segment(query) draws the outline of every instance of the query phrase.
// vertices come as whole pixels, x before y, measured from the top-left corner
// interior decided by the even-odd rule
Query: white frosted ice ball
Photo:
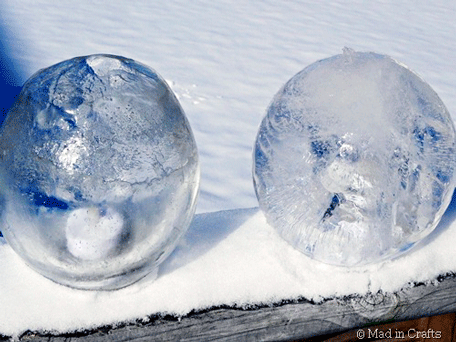
[[[312,64],[290,79],[275,96],[260,126],[255,144],[253,172],[256,195],[268,221],[293,246],[313,258],[327,263],[346,266],[368,264],[399,255],[427,235],[435,228],[449,203],[454,189],[455,151],[455,131],[451,117],[440,99],[427,83],[406,67],[387,56],[344,49],[344,53]]]
[[[156,72],[133,60],[111,55],[94,55],[71,59],[39,71],[26,82],[17,100],[10,110],[0,131],[0,227],[11,247],[33,268],[50,279],[69,286],[86,289],[116,289],[132,283],[150,273],[169,255],[189,225],[194,213],[199,185],[199,166],[197,148],[189,123],[173,92]]]

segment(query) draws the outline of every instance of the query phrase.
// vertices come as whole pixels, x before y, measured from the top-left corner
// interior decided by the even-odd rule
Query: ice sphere
[[[148,274],[156,272],[157,267],[171,252],[189,225],[194,213],[199,184],[199,165],[196,144],[188,121],[176,98],[166,83],[156,72],[133,60],[111,55],[92,55],[68,60],[37,72],[25,84],[17,100],[10,110],[0,131],[0,223],[7,242],[31,267],[45,276],[59,283],[82,289],[117,289],[132,283]]]
[[[257,197],[269,223],[294,247],[311,257],[326,263],[345,266],[361,265],[376,262],[399,255],[431,232],[437,225],[449,203],[454,189],[455,150],[455,131],[452,120],[442,101],[426,82],[402,64],[385,55],[357,52],[344,48],[344,53],[312,64],[290,79],[274,97],[260,126],[254,149],[253,179]]]

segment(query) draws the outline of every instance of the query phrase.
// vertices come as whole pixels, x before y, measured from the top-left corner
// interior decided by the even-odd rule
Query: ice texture
[[[312,258],[335,265],[350,266],[372,263],[398,256],[431,232],[435,228],[448,205],[455,186],[455,128],[447,110],[438,96],[426,82],[402,64],[385,55],[358,52],[345,48],[343,54],[319,61],[309,66],[290,79],[274,97],[260,126],[255,144],[253,172],[254,184],[259,203],[269,222],[289,243]]]
[[[169,255],[189,225],[193,216],[199,187],[199,166],[197,148],[189,123],[175,96],[166,83],[156,72],[133,60],[112,55],[92,55],[68,60],[37,72],[25,84],[17,100],[10,110],[0,131],[0,223],[7,242],[32,268],[54,281],[73,287],[87,289],[114,289],[123,287],[155,271],[160,263]]]

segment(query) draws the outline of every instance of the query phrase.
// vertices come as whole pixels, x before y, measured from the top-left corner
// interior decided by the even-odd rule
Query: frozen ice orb
[[[0,131],[0,226],[9,244],[31,267],[52,280],[73,287],[87,289],[117,289],[130,284],[150,273],[154,273],[159,265],[171,252],[189,225],[194,213],[199,184],[199,165],[196,144],[188,121],[176,98],[166,83],[155,71],[130,59],[107,55],[94,55],[71,59],[37,72],[26,82],[21,93],[9,112]]]
[[[293,246],[309,256],[326,263],[347,266],[367,264],[394,257],[408,249],[434,229],[448,206],[454,187],[455,153],[455,131],[452,120],[443,103],[427,83],[406,67],[387,56],[344,49],[344,53],[312,64],[290,79],[274,97],[260,126],[254,149],[253,178],[259,203],[269,223]]]

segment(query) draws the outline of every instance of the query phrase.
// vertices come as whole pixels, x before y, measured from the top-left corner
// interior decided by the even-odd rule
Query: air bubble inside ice
[[[399,255],[431,232],[436,226],[449,203],[454,187],[455,149],[455,131],[452,120],[442,101],[426,82],[403,65],[384,55],[357,52],[344,48],[344,53],[312,64],[290,79],[274,97],[260,126],[255,145],[253,174],[256,193],[261,207],[269,221],[288,242],[309,256],[327,263],[348,266],[372,263]]]
[[[0,130],[0,223],[6,239],[16,252],[33,268],[52,280],[69,286],[87,289],[116,289],[127,285],[154,271],[172,250],[189,225],[194,213],[199,183],[199,167],[197,149],[189,124],[181,107],[167,84],[156,72],[141,64],[126,58],[107,55],[93,55],[71,59],[39,71],[28,80]]]

